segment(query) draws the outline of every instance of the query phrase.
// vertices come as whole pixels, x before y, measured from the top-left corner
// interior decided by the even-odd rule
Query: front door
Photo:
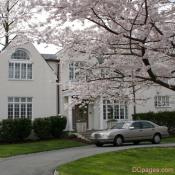
[[[84,106],[80,105],[75,105],[72,110],[73,122],[73,129],[76,130],[77,130],[77,123],[87,124],[86,125],[86,129],[88,126],[88,105]]]

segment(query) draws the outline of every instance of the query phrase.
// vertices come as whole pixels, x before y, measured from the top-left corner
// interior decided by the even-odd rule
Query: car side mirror
[[[129,129],[132,130],[135,128],[132,126],[130,126]]]

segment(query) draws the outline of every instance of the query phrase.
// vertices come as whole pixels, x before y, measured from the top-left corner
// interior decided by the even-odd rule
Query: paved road
[[[156,145],[148,144],[146,145],[140,145],[134,146],[128,145],[120,147],[113,147],[111,146],[99,148],[92,145],[75,148],[71,148],[62,150],[52,151],[45,152],[32,154],[19,156],[12,157],[10,158],[0,159],[0,175],[52,175],[55,168],[59,165],[84,157],[90,156],[95,154],[107,152],[112,151],[116,151],[123,150],[131,148],[145,147],[149,147],[162,146],[162,147],[175,146],[175,144],[164,144]]]

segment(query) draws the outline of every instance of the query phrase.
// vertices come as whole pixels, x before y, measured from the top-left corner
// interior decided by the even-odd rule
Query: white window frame
[[[11,80],[33,80],[33,64],[30,58],[29,59],[29,55],[27,51],[24,50],[26,49],[17,49],[11,56],[10,60],[9,58],[8,71],[8,79]],[[14,57],[14,54],[19,51],[23,51],[20,53],[25,52],[21,55],[19,53],[19,56]],[[20,55],[21,56],[21,60],[20,57]],[[24,67],[22,66],[25,65]],[[25,76],[24,74],[25,71]],[[25,66],[25,70],[24,68]]]
[[[11,55],[11,59],[16,60],[29,60],[30,58],[27,50],[22,48],[17,48],[19,49],[16,49],[14,53]]]
[[[158,95],[154,97],[154,104],[156,108],[164,108],[171,107],[170,104],[170,97],[167,95],[162,96],[164,95]]]
[[[112,100],[113,101],[109,100],[103,100],[103,120],[112,120],[110,119],[114,120],[112,119],[119,120],[124,120],[128,119],[128,107],[127,102],[123,102]],[[109,106],[111,106],[112,110],[112,116],[113,117],[109,118]],[[122,112],[123,109],[123,117],[121,116]]]
[[[9,80],[33,80],[32,69],[33,67],[31,62],[17,61],[9,61],[9,74],[8,76]],[[26,65],[25,73],[26,73],[25,77],[22,77],[22,65]],[[19,65],[19,77],[16,77],[17,69],[16,65]],[[10,72],[10,65],[13,66],[13,73]],[[29,69],[29,67],[27,66],[31,65],[31,69]],[[12,76],[12,77],[10,76],[11,74]]]
[[[33,101],[32,97],[8,97],[8,118],[12,119],[19,118],[29,118],[31,119],[33,115],[33,108],[32,101]],[[23,117],[22,114],[22,108],[24,109],[22,106],[25,106],[25,115]],[[17,109],[19,109],[18,113],[19,113],[17,117],[16,114]],[[10,113],[11,110],[11,115]]]
[[[69,65],[69,80],[72,81],[78,81],[78,76],[80,72],[80,67],[83,62],[81,61],[72,61],[74,62],[70,62]]]

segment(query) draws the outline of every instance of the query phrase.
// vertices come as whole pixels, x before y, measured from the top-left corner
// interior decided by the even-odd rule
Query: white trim
[[[100,106],[100,129],[104,129],[103,122],[104,121],[103,114],[103,99],[104,98],[100,97],[100,104],[99,102]]]
[[[108,115],[108,104],[109,106],[110,104],[113,108],[113,114],[112,119],[119,120],[125,120],[126,118],[126,110],[125,112],[126,108],[125,106],[128,104],[125,102],[118,101],[118,103],[116,103],[113,101],[109,104],[107,102],[107,100],[104,100],[104,101],[102,100],[101,104],[102,102],[102,113],[104,117],[103,111],[104,112],[103,108],[104,104],[106,109],[105,114],[105,120],[103,116],[103,119],[104,121],[108,121],[109,120]],[[115,110],[115,105],[118,105],[118,118],[115,118],[115,112],[116,108]],[[122,108],[124,111],[123,113],[124,117],[125,118],[121,118],[121,109],[121,105],[125,107]],[[105,101],[105,104],[103,102]],[[127,109],[128,111],[128,108]]]
[[[7,114],[8,118],[9,118],[15,118],[15,104],[18,104],[19,106],[19,117],[17,118],[21,118],[21,105],[24,104],[25,104],[25,114],[24,118],[28,118],[27,113],[27,109],[28,109],[27,105],[30,104],[32,105],[31,112],[31,117],[30,117],[32,120],[33,112],[33,97],[23,97],[19,96],[21,97],[13,96],[9,96],[8,98],[7,96],[7,100],[8,104],[6,105],[12,104],[13,108],[13,116],[11,116],[13,117],[9,116],[9,109],[7,106]],[[16,98],[19,98],[19,102],[15,102],[14,100]],[[13,100],[12,102],[9,102],[9,98],[12,98]],[[20,101],[22,100],[20,99],[25,98],[25,102]],[[29,101],[26,99],[31,98],[31,102],[27,102]]]
[[[72,119],[73,121],[72,116],[73,118],[72,113],[72,106],[71,105],[72,101],[72,97],[70,95],[68,98],[68,129],[69,131],[73,131],[73,123]]]
[[[25,61],[9,61],[8,66],[8,80],[23,80],[28,81],[29,80],[33,80],[33,63],[28,61],[24,62]],[[13,78],[9,77],[9,66],[10,62],[12,64],[13,62]],[[25,64],[26,66],[26,75],[25,79],[21,77],[22,75],[22,64]],[[19,75],[20,77],[19,78],[15,78],[16,69],[15,64],[18,63],[19,65]],[[30,79],[28,78],[28,74],[30,69],[28,69],[28,65],[31,65],[32,69],[32,73],[31,71],[32,75],[32,78]]]

